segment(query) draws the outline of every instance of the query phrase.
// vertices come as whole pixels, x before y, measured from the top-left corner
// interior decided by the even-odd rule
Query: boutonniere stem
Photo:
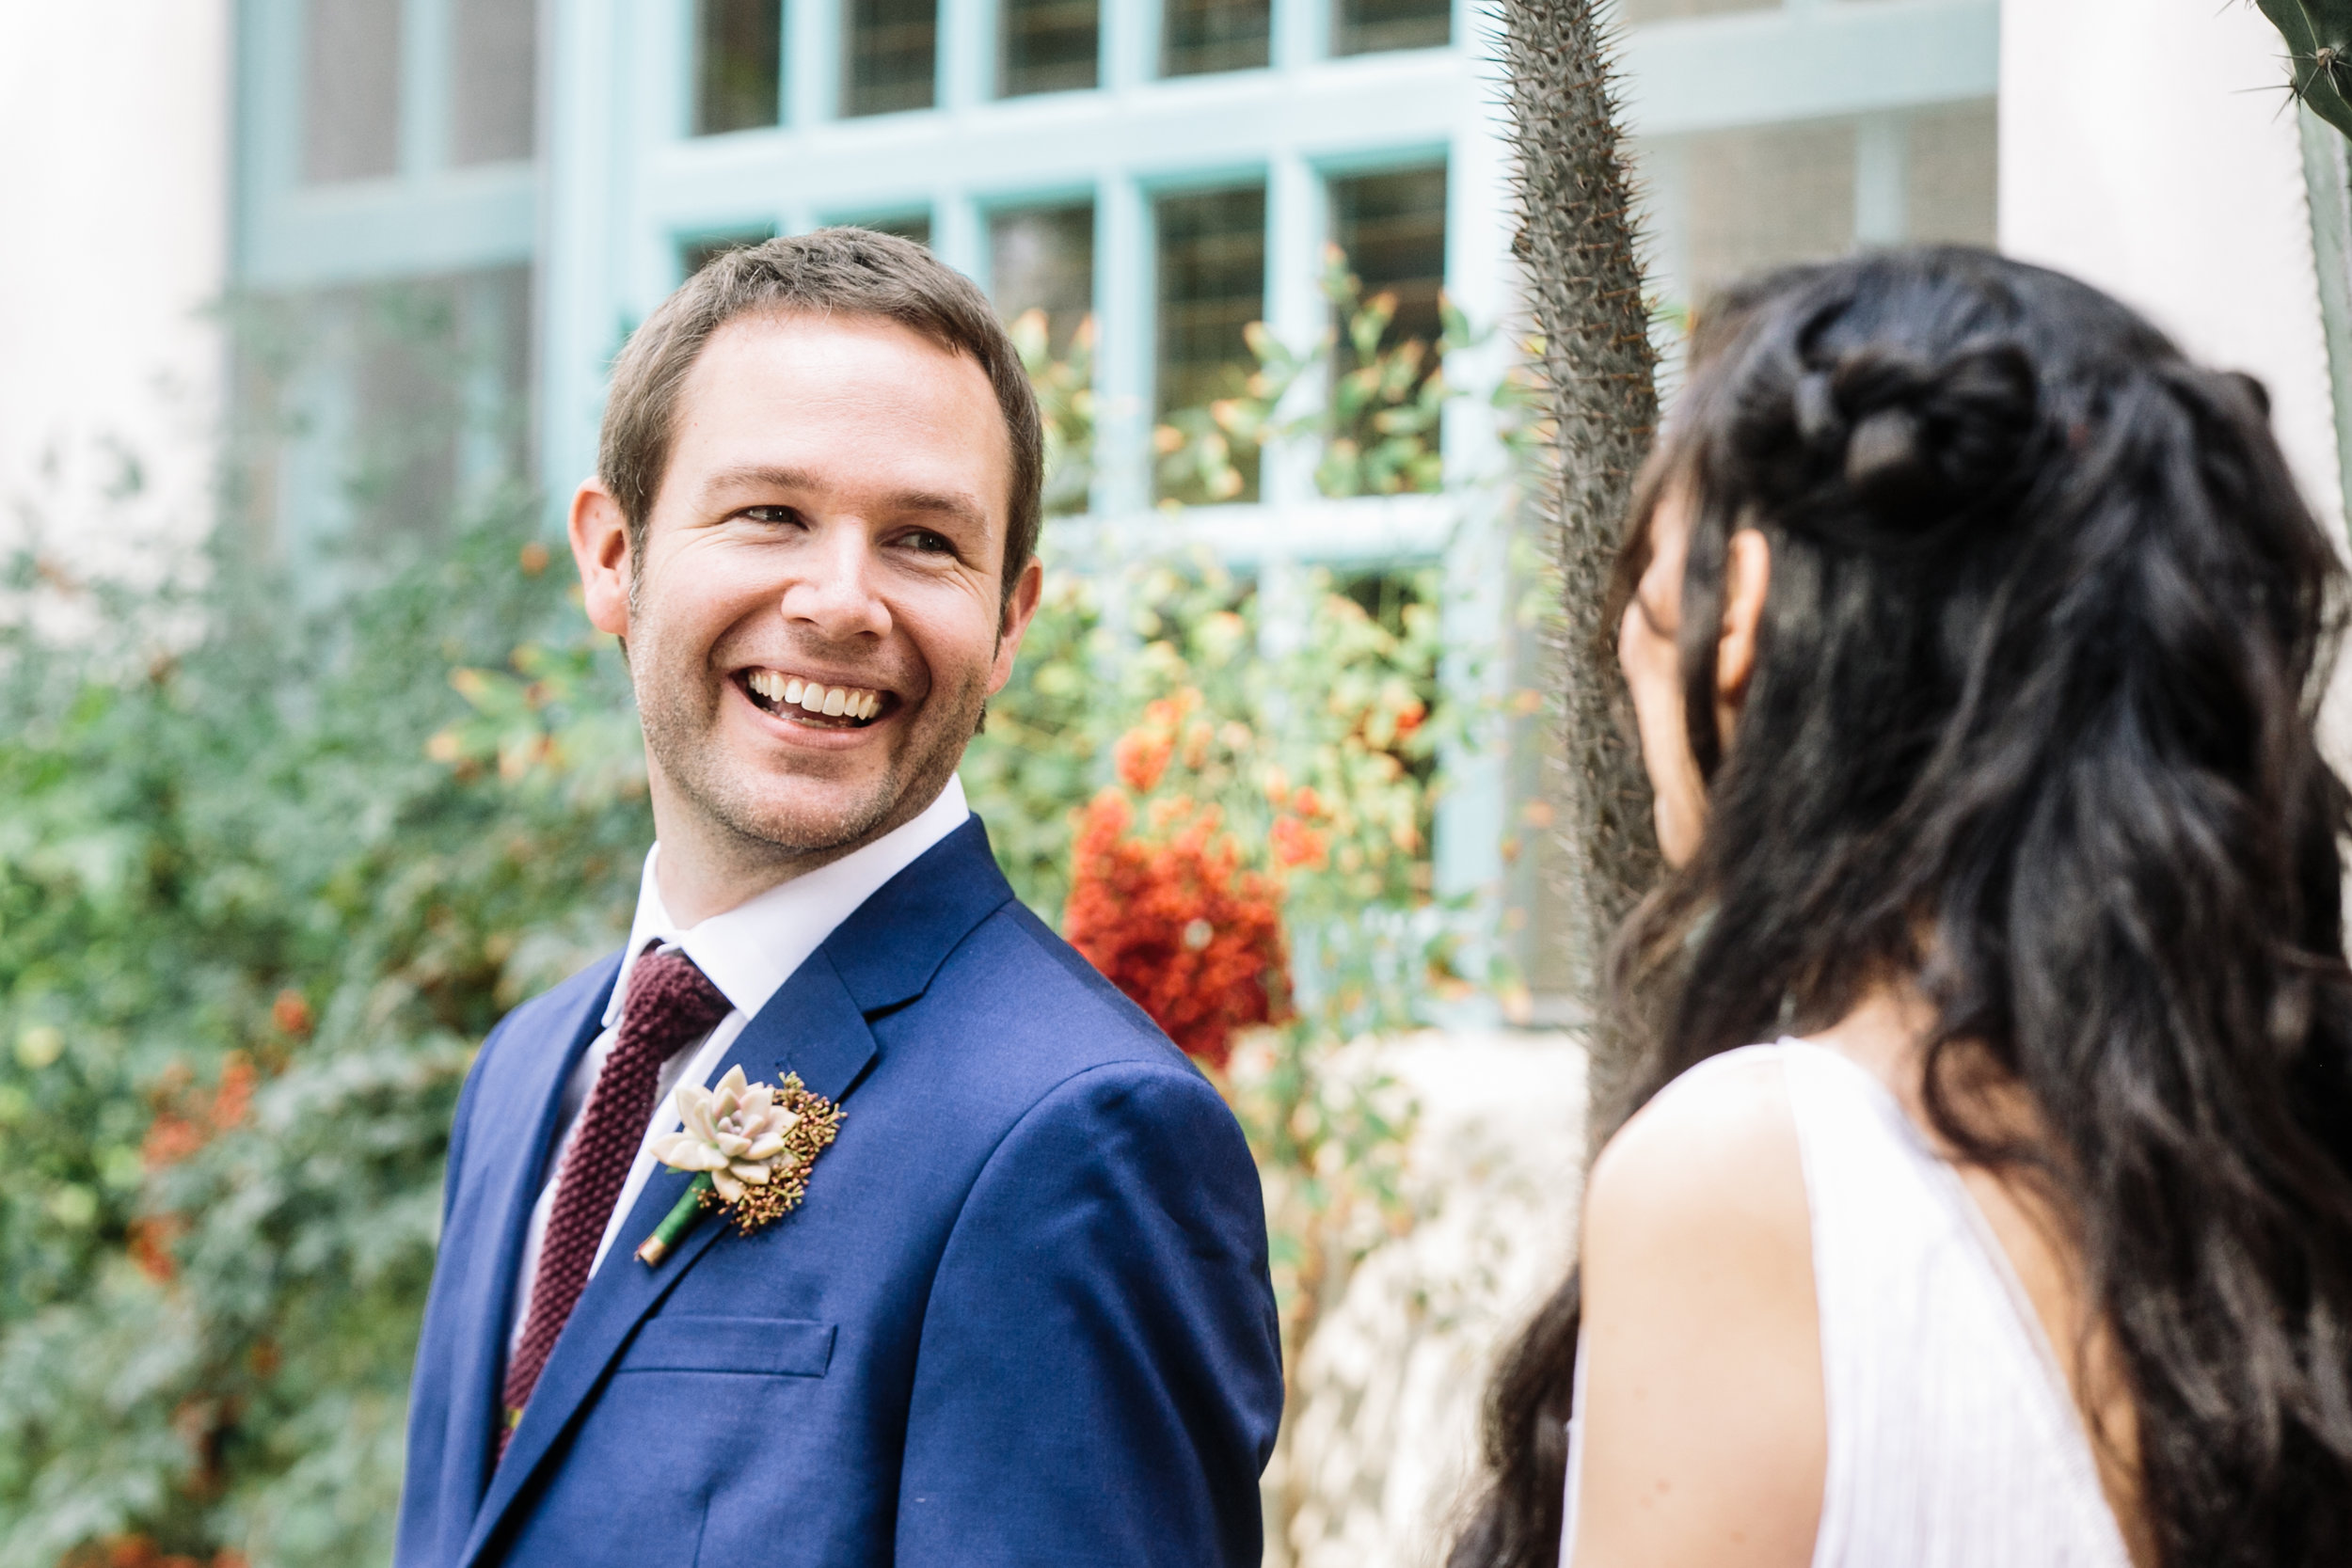
[[[658,1266],[707,1211],[718,1211],[732,1219],[739,1233],[747,1234],[796,1209],[804,1195],[809,1168],[837,1134],[843,1114],[833,1102],[807,1090],[797,1074],[787,1075],[780,1085],[748,1083],[740,1066],[731,1068],[713,1089],[681,1085],[675,1098],[684,1130],[656,1140],[652,1152],[667,1167],[694,1173],[694,1179],[655,1231],[635,1251],[647,1266]]]

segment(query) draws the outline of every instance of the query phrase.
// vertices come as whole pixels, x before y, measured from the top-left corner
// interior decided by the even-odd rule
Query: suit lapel
[[[485,1551],[517,1496],[596,1389],[642,1320],[653,1311],[727,1227],[711,1216],[697,1225],[660,1267],[648,1268],[632,1255],[673,1207],[691,1179],[683,1173],[657,1166],[567,1321],[480,1509],[461,1563],[471,1563]],[[777,1081],[796,1070],[810,1090],[838,1101],[854,1086],[877,1053],[864,1016],[821,951],[803,964],[741,1033],[711,1074],[713,1081],[739,1065],[753,1081]],[[811,1200],[820,1200],[825,1180],[821,1164],[811,1173]]]
[[[808,1090],[840,1103],[864,1079],[879,1053],[867,1018],[918,996],[957,944],[1012,895],[990,855],[985,832],[975,816],[902,871],[849,918],[750,1021],[711,1075],[712,1082],[737,1065],[754,1081],[776,1082],[796,1071]],[[469,1568],[486,1550],[523,1489],[591,1398],[635,1330],[728,1227],[706,1217],[657,1268],[645,1267],[632,1253],[675,1204],[691,1179],[682,1173],[657,1167],[563,1330],[474,1522],[459,1568]],[[510,1225],[508,1258],[517,1257],[534,1187]],[[808,1202],[824,1201],[822,1164],[812,1174]]]
[[[543,1040],[561,1043],[560,1054],[548,1065],[525,1069],[516,1098],[483,1105],[468,1152],[485,1192],[483,1212],[503,1217],[486,1261],[488,1288],[474,1299],[481,1317],[458,1341],[481,1347],[476,1364],[462,1375],[478,1386],[479,1397],[468,1402],[463,1426],[453,1436],[479,1457],[476,1475],[485,1477],[496,1448],[499,1383],[503,1373],[509,1310],[515,1298],[528,1222],[547,1176],[564,1091],[585,1051],[601,1033],[604,1008],[618,968],[618,955],[604,961],[574,1000],[548,1021]],[[532,1130],[527,1139],[502,1138],[495,1133],[501,1121],[527,1125]],[[526,1063],[535,1053],[528,1042],[516,1040]]]

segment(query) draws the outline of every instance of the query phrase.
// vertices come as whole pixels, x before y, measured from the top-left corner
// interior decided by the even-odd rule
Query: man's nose
[[[862,636],[882,636],[890,630],[891,617],[878,582],[876,551],[867,529],[851,521],[820,528],[813,548],[800,557],[805,567],[785,585],[781,607],[787,621],[799,623],[829,640],[844,641]]]

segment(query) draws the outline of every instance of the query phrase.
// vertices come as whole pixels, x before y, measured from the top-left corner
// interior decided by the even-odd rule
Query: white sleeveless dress
[[[1801,1149],[1810,1216],[1826,1402],[1827,1465],[1813,1568],[2131,1568],[2127,1550],[2100,1485],[2094,1457],[2059,1367],[2019,1280],[1954,1169],[1935,1154],[1885,1085],[1857,1064],[1829,1049],[1788,1038],[1710,1057],[1667,1086],[1664,1096],[1735,1061],[1777,1060],[1783,1067]],[[1580,1423],[1571,1420],[1563,1568],[1571,1562],[1582,1456]],[[1580,1349],[1575,1407],[1583,1408],[1583,1357]]]

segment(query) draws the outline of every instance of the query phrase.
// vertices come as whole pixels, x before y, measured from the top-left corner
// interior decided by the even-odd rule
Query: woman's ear
[[[1744,702],[1748,685],[1755,669],[1758,630],[1770,586],[1771,556],[1769,542],[1759,531],[1752,528],[1735,531],[1728,541],[1724,569],[1722,623],[1717,650],[1716,688],[1719,715],[1725,736]]]

